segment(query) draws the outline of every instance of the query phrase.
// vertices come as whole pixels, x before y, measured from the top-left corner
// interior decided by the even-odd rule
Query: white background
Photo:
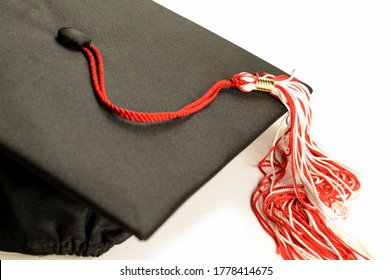
[[[362,191],[359,198],[351,202],[351,213],[349,219],[340,225],[346,231],[358,238],[372,254],[374,259],[390,259],[390,210],[391,186],[389,178],[390,172],[390,96],[390,67],[391,57],[389,1],[329,1],[281,1],[245,0],[241,1],[227,0],[158,0],[157,2],[212,31],[287,72],[296,69],[296,76],[313,87],[313,126],[314,138],[335,158],[358,171],[362,180]],[[257,164],[270,146],[277,127],[275,124],[186,202],[146,243],[132,238],[103,255],[100,259],[203,260],[257,259],[278,260],[273,240],[260,227],[250,208],[250,195],[260,179]],[[0,259],[28,259],[37,257],[15,254],[0,253]],[[38,259],[78,259],[74,257],[50,256]]]

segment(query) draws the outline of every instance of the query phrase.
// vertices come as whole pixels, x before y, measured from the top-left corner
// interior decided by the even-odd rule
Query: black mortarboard
[[[174,111],[196,100],[218,81],[230,79],[234,74],[242,72],[284,74],[281,70],[197,25],[150,1],[71,1],[20,2],[2,2],[0,12],[1,57],[0,82],[0,216],[0,250],[36,254],[69,254],[97,256],[133,235],[146,240],[179,206],[270,125],[287,111],[285,106],[272,96],[256,92],[243,93],[234,88],[226,87],[215,101],[197,114],[170,121],[151,124],[132,122],[115,115],[96,93],[97,89],[92,86],[89,69],[80,47],[88,47],[91,39],[100,50],[104,59],[106,89],[112,104],[138,111]]]
[[[227,41],[151,1],[77,1],[1,2],[1,27],[0,114],[1,195],[0,250],[37,254],[65,254],[98,255],[134,234],[141,239],[146,239],[192,194],[285,112],[285,107],[269,95],[253,93],[238,95],[234,89],[226,89],[216,101],[198,114],[175,121],[150,125],[127,122],[111,114],[101,106],[94,94],[86,61],[82,53],[66,47],[56,35],[60,28],[69,26],[74,27],[91,37],[102,53],[105,63],[107,92],[114,104],[143,111],[165,111],[177,109],[196,99],[205,92],[218,80],[230,78],[233,74],[243,71],[282,74],[282,71]]]

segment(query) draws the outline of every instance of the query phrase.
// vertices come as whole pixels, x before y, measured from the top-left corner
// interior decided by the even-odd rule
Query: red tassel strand
[[[275,240],[277,247],[277,252],[285,259],[365,259],[369,257],[362,248],[356,248],[344,241],[331,227],[332,222],[346,217],[348,212],[347,200],[359,190],[360,183],[354,173],[340,163],[331,159],[320,149],[311,136],[311,122],[312,116],[309,89],[293,77],[265,74],[260,78],[258,74],[252,74],[244,72],[234,76],[229,80],[223,80],[216,83],[202,96],[197,100],[177,111],[169,112],[139,112],[118,107],[109,101],[105,88],[104,79],[103,59],[98,49],[92,45],[81,47],[89,62],[91,78],[95,93],[102,104],[110,111],[120,117],[131,121],[142,122],[157,122],[166,121],[190,115],[199,111],[212,102],[223,88],[234,87],[243,92],[249,92],[255,90],[267,91],[282,102],[288,110],[285,116],[285,127],[280,128],[273,146],[267,155],[259,162],[259,168],[264,176],[252,196],[252,208],[260,223],[263,227]]]

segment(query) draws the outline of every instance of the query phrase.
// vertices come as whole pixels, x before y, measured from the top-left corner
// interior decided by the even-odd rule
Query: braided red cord
[[[81,47],[82,50],[87,57],[89,64],[91,78],[94,90],[102,104],[111,112],[127,120],[138,122],[155,122],[166,121],[190,115],[195,113],[201,110],[213,101],[219,93],[221,89],[229,87],[239,87],[242,81],[236,76],[229,80],[221,80],[216,83],[202,96],[198,99],[182,108],[177,111],[167,112],[140,112],[122,108],[112,103],[109,99],[106,92],[104,80],[104,66],[102,57],[98,49],[92,45],[85,47]]]

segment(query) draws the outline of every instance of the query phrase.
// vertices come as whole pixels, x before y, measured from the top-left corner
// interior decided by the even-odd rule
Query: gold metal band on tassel
[[[256,84],[256,88],[255,89],[259,91],[271,93],[273,91],[274,87],[274,80],[266,78],[260,77],[257,82]]]

